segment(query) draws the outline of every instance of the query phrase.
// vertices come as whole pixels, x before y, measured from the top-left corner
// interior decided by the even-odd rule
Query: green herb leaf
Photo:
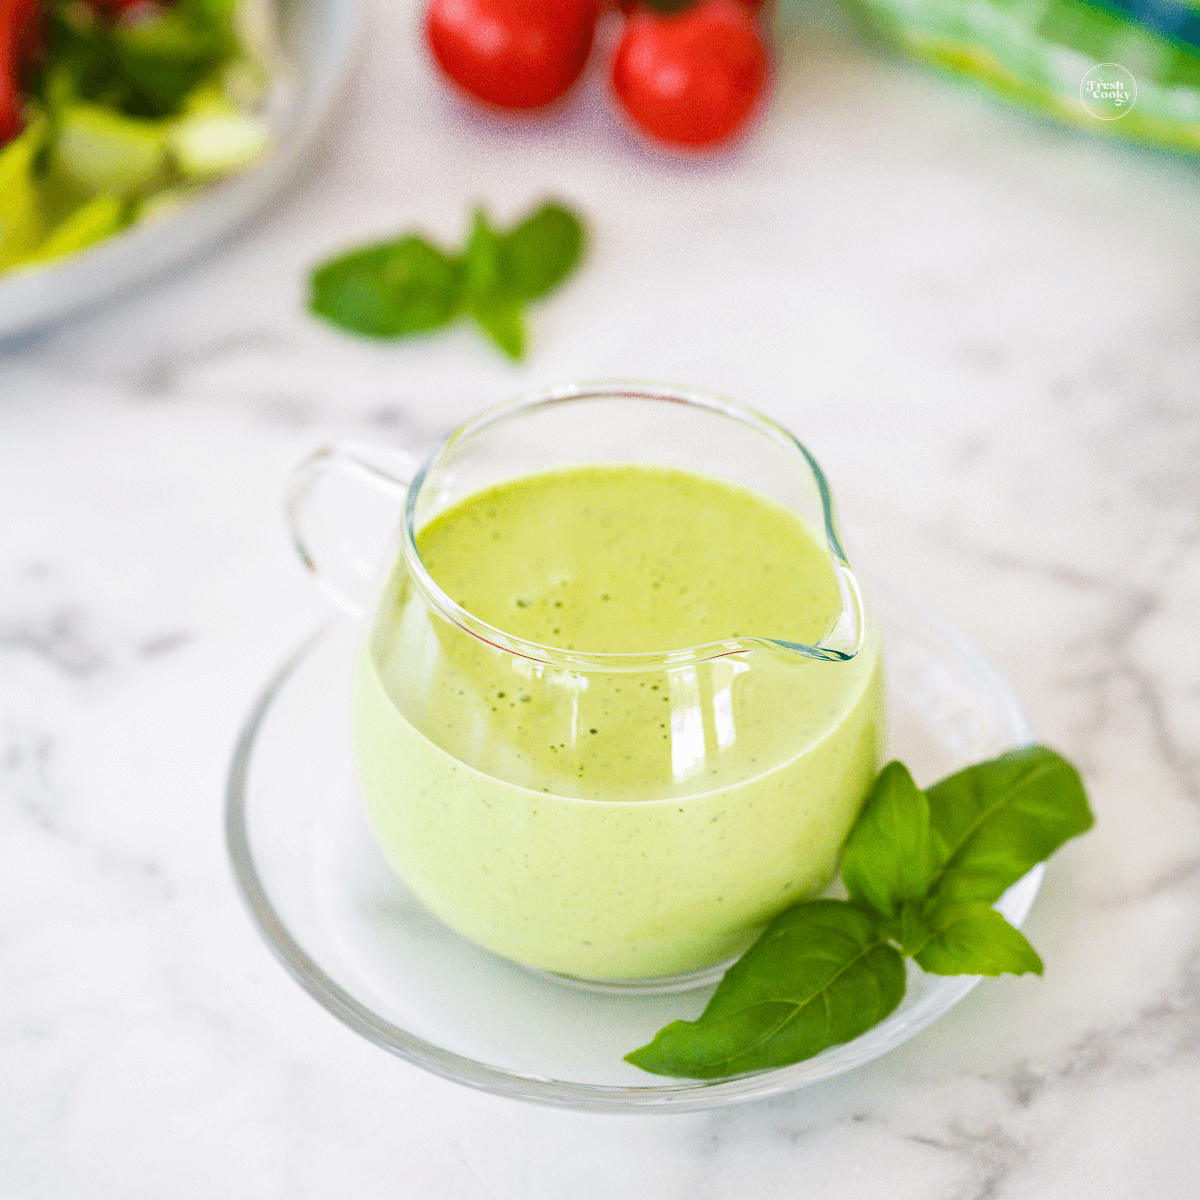
[[[517,360],[524,355],[526,340],[522,306],[552,290],[576,267],[582,252],[585,231],[579,219],[558,203],[548,202],[526,217],[510,233],[497,232],[483,210],[477,210],[461,258],[447,256],[417,235],[357,250],[324,264],[312,274],[309,306],[313,312],[350,331],[374,337],[394,337],[436,328],[464,312],[472,317],[504,353]]]
[[[716,1078],[781,1066],[812,1057],[827,1047],[853,1039],[894,1011],[904,994],[905,972],[901,955],[888,943],[877,917],[845,901],[821,900],[798,905],[776,917],[749,951],[730,968],[697,1022],[676,1021],[662,1029],[652,1042],[626,1056],[627,1061],[652,1073],[677,1077]]]
[[[581,221],[571,212],[557,203],[548,202],[526,217],[511,231],[503,237],[504,292],[516,301],[536,300],[552,291],[574,270],[582,255],[584,243],[584,229]]]
[[[408,236],[394,242],[377,244],[335,259],[316,270],[312,275],[309,308],[314,313],[351,332],[379,338],[388,338],[435,329],[448,323],[461,310],[463,294],[463,270],[460,264],[418,236]]]
[[[928,918],[928,939],[914,956],[919,966],[927,972],[944,975],[965,974],[994,976],[1004,973],[1021,974],[1027,972],[1042,974],[1043,963],[1027,939],[998,912],[982,901],[962,901],[937,905]]]
[[[507,261],[502,238],[491,226],[485,213],[481,210],[476,212],[463,259],[464,301],[470,314],[501,350],[515,360],[523,356],[525,344],[525,330],[519,304],[509,283]]]
[[[463,276],[464,300],[468,310],[473,310],[476,306],[494,303],[503,286],[504,268],[502,258],[501,238],[491,226],[485,212],[477,210],[474,215],[472,227],[463,256]]]
[[[899,944],[902,954],[909,957],[915,956],[929,941],[933,933],[926,915],[927,901],[910,901],[901,904],[897,921],[891,928],[893,940]]]
[[[947,860],[947,847],[931,825],[929,802],[904,765],[893,760],[880,773],[844,846],[842,877],[851,898],[888,919],[897,919],[902,903],[924,898]]]
[[[857,1036],[891,1013],[902,999],[905,983],[902,951],[929,973],[991,975],[1042,971],[1042,962],[1026,938],[989,904],[1069,838],[1086,831],[1094,823],[1078,773],[1060,756],[1040,745],[1014,751],[963,770],[922,793],[901,763],[890,763],[876,781],[844,848],[843,876],[852,901],[819,900],[799,904],[776,917],[754,945],[728,971],[698,1021],[668,1024],[650,1043],[626,1056],[631,1063],[655,1074],[699,1078],[717,1078],[795,1063]]]
[[[519,360],[523,355],[525,347],[525,328],[520,308],[515,304],[501,301],[473,306],[471,315],[501,350],[514,360]]]
[[[991,903],[1039,862],[1044,861],[1067,840],[1088,830],[1094,822],[1080,778],[1074,767],[1062,757],[1044,746],[1031,746],[964,769],[927,790],[932,825],[948,849],[945,864],[930,893],[940,900],[980,900]]]
[[[544,205],[505,236],[495,231],[482,210],[476,212],[464,255],[464,291],[466,308],[504,353],[517,360],[524,354],[525,334],[520,305],[544,295],[564,279],[580,258],[583,236],[581,222],[561,206],[552,203]]]

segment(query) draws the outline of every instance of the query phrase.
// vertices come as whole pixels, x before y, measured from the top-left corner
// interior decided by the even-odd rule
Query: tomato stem
[[[693,6],[698,0],[636,0],[635,8],[639,7],[663,14],[671,14],[680,12]]]

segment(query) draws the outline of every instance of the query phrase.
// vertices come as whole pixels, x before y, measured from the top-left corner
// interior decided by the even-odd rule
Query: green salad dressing
[[[388,583],[360,657],[355,686],[354,732],[359,773],[372,823],[389,860],[419,897],[451,926],[491,950],[531,966],[592,978],[643,979],[700,969],[740,952],[770,916],[827,884],[843,840],[874,775],[882,743],[882,691],[876,638],[849,662],[825,662],[769,646],[622,671],[549,666],[490,645],[435,614],[400,562]],[[750,636],[813,644],[827,634],[842,606],[824,545],[790,509],[730,483],[667,467],[616,464],[572,468],[520,478],[467,497],[432,518],[416,535],[420,559],[440,588],[474,617],[513,637],[580,654],[652,654]]]

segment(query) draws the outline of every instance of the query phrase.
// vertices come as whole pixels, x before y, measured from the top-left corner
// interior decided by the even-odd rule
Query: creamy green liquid
[[[697,970],[739,952],[772,914],[822,888],[877,766],[882,743],[882,694],[875,638],[849,663],[828,663],[774,648],[752,649],[678,667],[606,672],[551,667],[499,650],[434,614],[400,562],[388,583],[361,655],[355,683],[355,739],[359,773],[372,823],[388,858],[417,895],[448,924],[484,947],[528,965],[590,978],[639,979]],[[823,545],[793,512],[744,488],[672,468],[605,464],[524,477],[467,497],[428,521],[416,538],[421,559],[438,586],[475,617],[517,638],[582,654],[663,652],[748,636],[814,644],[828,632],[841,609],[836,580]]]

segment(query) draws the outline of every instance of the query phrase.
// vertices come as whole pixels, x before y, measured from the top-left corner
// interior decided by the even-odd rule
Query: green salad
[[[237,0],[0,0],[0,274],[61,258],[180,203],[202,187],[247,165],[261,154],[269,138],[265,109],[268,79],[259,55],[252,52]]]

